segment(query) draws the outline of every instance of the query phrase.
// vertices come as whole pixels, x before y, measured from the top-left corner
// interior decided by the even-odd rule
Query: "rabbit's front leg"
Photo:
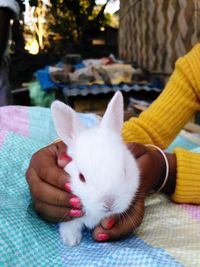
[[[60,223],[59,227],[59,231],[64,244],[70,246],[74,246],[80,243],[80,242],[82,238],[82,233],[83,223],[81,219],[77,219],[75,220],[74,220],[67,222]]]

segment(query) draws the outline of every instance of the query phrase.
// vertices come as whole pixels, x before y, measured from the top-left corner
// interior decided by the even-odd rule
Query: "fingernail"
[[[107,229],[111,229],[116,222],[116,220],[114,219],[110,219],[107,223]]]
[[[81,217],[83,214],[82,210],[76,209],[71,209],[69,213],[71,217]]]
[[[81,202],[79,198],[77,197],[73,197],[71,198],[70,198],[69,202],[71,205],[72,206],[76,208],[79,208],[81,206]]]
[[[64,186],[67,192],[71,193],[72,191],[71,183],[66,183]]]
[[[108,240],[108,235],[105,233],[99,233],[97,236],[97,240],[100,241],[104,241]]]
[[[72,159],[68,154],[64,153],[62,154],[61,154],[59,158],[60,160],[71,161]]]

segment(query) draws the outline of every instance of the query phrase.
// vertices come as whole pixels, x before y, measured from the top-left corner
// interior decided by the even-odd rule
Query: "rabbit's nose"
[[[103,207],[107,212],[112,211],[115,205],[115,198],[112,196],[106,196],[103,201]]]

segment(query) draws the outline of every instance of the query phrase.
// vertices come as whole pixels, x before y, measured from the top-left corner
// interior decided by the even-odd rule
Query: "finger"
[[[140,204],[135,205],[133,209],[129,211],[130,212],[122,216],[120,216],[120,220],[114,224],[114,226],[110,229],[106,229],[101,225],[96,227],[93,232],[93,237],[96,241],[100,241],[113,240],[119,239],[128,235],[141,223],[144,213],[144,207],[142,203],[138,203]]]
[[[65,152],[64,152],[59,155],[57,160],[58,166],[63,168],[73,159]]]
[[[70,178],[68,174],[61,168],[58,167],[54,165],[55,166],[51,165],[48,169],[43,169],[40,176],[42,180],[56,187],[61,189],[65,189],[65,185],[68,183],[70,183]]]
[[[47,221],[57,223],[55,222],[59,222],[68,221],[72,219],[72,218],[70,215],[70,209],[69,209],[62,207],[58,207],[51,205],[38,201],[36,202],[34,202],[33,205],[36,211],[38,212],[39,216]]]
[[[132,142],[133,143],[128,143],[127,146],[128,148],[135,157],[138,158],[145,154],[147,150],[146,146],[143,145],[138,143]]]
[[[29,168],[29,176],[31,176],[31,178],[27,179],[32,196],[37,199],[41,201],[46,203],[55,205],[59,206],[63,206],[68,207],[69,205],[69,201],[72,196],[72,195],[63,190],[62,190],[51,185],[45,182],[38,177],[34,169],[33,168]]]
[[[128,235],[132,232],[133,232],[136,227],[137,227],[139,223],[136,223],[128,220],[128,218],[124,219],[122,219],[117,223],[110,229],[106,229],[101,226],[96,227],[94,231],[93,232],[93,237],[96,241],[100,241],[113,240],[119,239]]]
[[[109,229],[105,229],[101,226],[97,226],[93,232],[93,238],[97,241],[103,241],[114,240],[119,239],[126,236],[130,233],[131,229],[128,227],[124,227],[124,226],[123,222],[120,226],[119,222],[118,224],[115,224],[113,228]]]
[[[112,216],[107,218],[106,218],[101,221],[101,225],[104,229],[108,229],[108,230],[112,228],[118,221],[119,220],[119,216]]]
[[[57,149],[58,147],[57,154],[57,163],[59,167],[65,167],[67,164],[68,163],[71,161],[71,157],[67,154],[67,149],[66,145],[62,142],[58,142],[60,143],[57,143]]]
[[[38,176],[44,181],[58,188],[63,189],[65,188],[65,184],[69,182],[70,180],[70,178],[68,174],[61,168],[57,166],[57,157],[54,153],[54,155],[51,153],[46,153],[43,158],[45,158],[45,160],[42,160],[42,158],[38,164],[37,154],[33,155],[31,162],[31,167],[36,171]],[[31,176],[30,171],[28,168],[27,175],[28,177]],[[38,166],[39,164],[39,168]]]
[[[67,151],[67,147],[65,143],[61,141],[62,142],[58,142],[56,143],[57,149],[57,155],[64,153],[68,152]]]

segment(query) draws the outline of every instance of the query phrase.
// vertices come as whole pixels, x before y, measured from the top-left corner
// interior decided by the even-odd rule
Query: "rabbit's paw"
[[[64,244],[70,246],[74,246],[79,244],[82,238],[82,235],[80,227],[75,223],[73,222],[68,222],[66,223],[61,223],[59,229],[62,240]]]
[[[64,232],[66,233],[61,234],[62,240],[65,245],[71,246],[75,246],[79,244],[81,240],[82,236],[80,233],[75,233],[77,234],[71,233],[67,232],[69,233]]]

